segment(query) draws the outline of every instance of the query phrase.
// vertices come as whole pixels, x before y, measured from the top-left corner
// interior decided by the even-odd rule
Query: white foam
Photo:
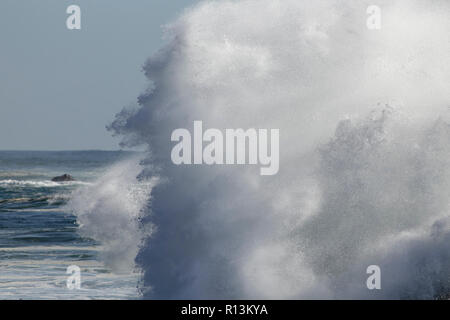
[[[42,180],[38,181],[34,180],[22,180],[6,179],[4,180],[0,180],[0,186],[9,187],[13,186],[28,187],[59,187],[75,185],[87,185],[91,184],[89,182],[77,181],[58,182],[54,182],[50,180]]]
[[[152,210],[147,210],[145,225],[156,224],[157,232],[148,237],[137,258],[144,271],[145,297],[168,298],[324,298],[349,297],[380,298],[435,297],[437,293],[449,293],[448,282],[439,284],[439,279],[448,279],[449,275],[449,256],[445,254],[448,231],[444,228],[437,238],[431,236],[430,220],[436,223],[449,214],[450,166],[449,124],[437,118],[444,116],[450,100],[450,43],[448,39],[450,3],[446,1],[402,0],[383,0],[376,2],[382,9],[382,29],[375,31],[366,29],[366,10],[372,1],[243,0],[202,2],[167,27],[169,44],[148,61],[144,69],[152,84],[148,92],[140,97],[136,110],[124,110],[110,128],[124,137],[124,145],[146,145],[151,151],[145,176],[161,175],[169,183],[152,188]],[[274,177],[259,177],[255,168],[244,166],[204,166],[176,167],[170,162],[171,132],[177,128],[187,128],[194,120],[201,120],[210,128],[280,128],[280,172]],[[367,291],[365,279],[367,263],[381,265],[388,279],[395,279],[396,270],[406,270],[401,280],[384,283],[381,292]],[[417,229],[427,230],[428,234],[405,243],[395,236]],[[398,250],[373,248],[392,235]],[[104,230],[111,230],[102,213],[102,204],[98,204]],[[409,258],[402,260],[393,254],[403,250]],[[105,197],[105,203],[115,203],[121,200]],[[112,192],[127,204],[127,196]],[[419,267],[424,259],[428,268]]]
[[[139,163],[141,158],[134,158],[112,166],[93,184],[77,190],[73,193],[66,208],[76,216],[80,231],[82,235],[99,241],[103,247],[101,255],[104,262],[116,272],[128,272],[134,269],[134,260],[146,231],[140,228],[139,219],[142,215],[150,196],[150,192],[156,181],[155,179],[138,181],[137,176],[142,169]]]

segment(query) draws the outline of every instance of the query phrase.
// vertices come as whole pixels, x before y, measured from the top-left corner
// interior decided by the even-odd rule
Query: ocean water
[[[95,186],[95,181],[100,177],[113,165],[135,155],[131,152],[77,151],[57,152],[19,151],[0,151],[0,299],[132,299],[138,297],[137,284],[140,275],[133,269],[114,273],[100,257],[103,245],[100,241],[81,235],[75,211],[67,205],[73,194]],[[72,290],[67,288],[67,268],[72,265],[79,265],[81,273],[81,288]],[[60,183],[52,182],[51,178],[65,173],[71,174],[77,181]]]
[[[122,109],[108,128],[123,139],[122,145],[149,149],[146,155],[103,153],[4,153],[1,157],[1,201],[1,297],[30,298],[131,298],[140,295],[149,299],[444,299],[450,298],[450,89],[450,43],[448,39],[450,4],[449,0],[377,0],[382,10],[382,29],[367,29],[367,9],[371,1],[242,0],[244,1],[203,1],[165,27],[167,44],[145,62],[143,69],[150,86],[137,98],[137,105]],[[280,170],[276,176],[260,176],[256,166],[175,166],[171,160],[171,133],[179,127],[191,130],[194,122],[201,120],[207,128],[232,129],[280,129]],[[66,267],[76,263],[82,270],[82,291],[70,291],[65,287]],[[369,290],[367,270],[376,265],[381,272],[381,290]],[[77,177],[78,183],[52,184],[49,178],[67,172]]]

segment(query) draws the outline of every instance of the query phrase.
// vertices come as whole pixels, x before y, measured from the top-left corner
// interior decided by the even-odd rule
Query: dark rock
[[[63,175],[55,177],[50,181],[57,182],[74,181],[76,180],[70,175],[68,174],[63,174]]]

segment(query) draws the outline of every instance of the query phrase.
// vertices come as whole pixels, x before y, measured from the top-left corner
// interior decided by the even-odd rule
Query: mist
[[[366,27],[368,1],[243,0],[203,2],[191,8],[164,28],[168,44],[147,60],[143,69],[149,81],[148,89],[138,99],[138,104],[119,113],[109,127],[112,133],[121,136],[123,147],[145,146],[148,155],[141,163],[137,180],[157,179],[150,189],[139,219],[140,228],[151,230],[135,243],[135,264],[143,271],[141,289],[144,299],[333,299],[337,298],[388,299],[434,299],[450,293],[450,233],[448,199],[450,187],[450,128],[448,120],[450,69],[450,43],[448,39],[450,4],[446,1],[377,1],[383,12],[381,30],[371,30]],[[275,128],[280,130],[280,163],[277,175],[261,176],[257,166],[176,166],[171,160],[171,133],[178,128],[190,128],[197,119],[210,128]],[[382,272],[382,290],[367,290],[366,267],[379,264]],[[121,259],[123,254],[118,250],[115,259]]]

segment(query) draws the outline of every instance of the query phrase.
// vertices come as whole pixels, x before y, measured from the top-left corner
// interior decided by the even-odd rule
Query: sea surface
[[[129,299],[138,298],[137,286],[139,275],[135,272],[115,274],[104,265],[99,257],[102,244],[80,235],[76,218],[65,206],[74,191],[90,185],[112,165],[133,155],[133,152],[117,151],[75,151],[53,152],[29,151],[0,151],[0,299]],[[80,267],[81,289],[69,289],[67,285],[67,268],[73,265]],[[58,183],[50,180],[65,173],[71,174],[77,181]]]

